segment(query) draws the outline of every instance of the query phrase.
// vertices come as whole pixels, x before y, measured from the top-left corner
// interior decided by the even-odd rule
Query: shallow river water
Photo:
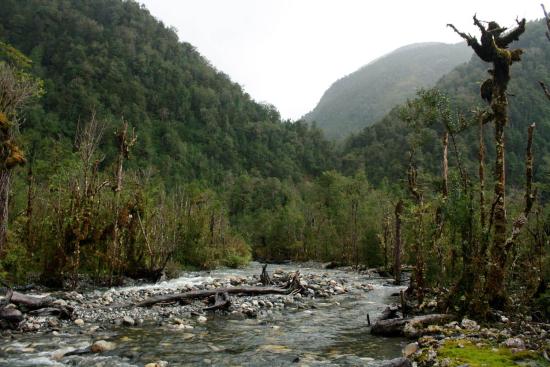
[[[345,294],[307,301],[315,304],[317,308],[302,310],[291,308],[254,318],[236,318],[232,316],[208,315],[208,321],[192,330],[174,330],[152,323],[147,323],[134,327],[115,327],[98,330],[91,335],[84,333],[77,327],[64,328],[60,334],[54,336],[50,333],[16,335],[12,338],[0,338],[0,366],[140,366],[160,360],[167,361],[170,366],[379,366],[382,360],[398,357],[405,343],[403,339],[374,337],[370,335],[367,324],[367,313],[373,321],[392,299],[391,294],[398,292],[400,288],[384,285],[384,280],[369,279],[367,275],[341,271],[310,268],[294,265],[272,266],[289,272],[299,267],[302,274],[327,274],[332,279],[338,279],[346,283],[369,283],[374,286],[371,292],[354,289]],[[175,288],[187,283],[198,284],[234,275],[247,276],[258,274],[259,264],[254,263],[244,269],[189,273],[179,278],[153,287]],[[99,339],[105,339],[116,343],[116,349],[107,353],[65,357],[56,361],[56,354],[63,350],[85,347]]]

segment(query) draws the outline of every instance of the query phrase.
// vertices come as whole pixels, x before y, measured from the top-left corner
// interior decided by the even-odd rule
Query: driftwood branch
[[[6,294],[4,303],[13,304],[19,308],[0,307],[0,321],[3,321],[7,323],[9,328],[16,328],[23,319],[23,314],[21,310],[33,316],[57,316],[64,319],[68,319],[72,316],[73,308],[69,306],[61,306],[54,303],[55,299],[51,297],[39,297],[26,295],[12,290],[11,288],[8,288]],[[0,323],[0,329],[2,326]]]
[[[226,310],[230,307],[231,303],[227,292],[219,292],[215,294],[214,306],[210,306],[202,309],[205,311]]]
[[[372,326],[371,333],[372,335],[385,336],[405,336],[406,334],[405,328],[417,327],[421,327],[432,324],[437,324],[450,321],[455,318],[453,315],[445,314],[433,314],[429,315],[426,315],[409,318],[395,319],[379,320]]]
[[[34,310],[46,307],[52,306],[54,299],[50,297],[42,297],[30,296],[17,292],[13,292],[11,299],[11,303],[12,303],[18,306],[21,306],[29,310]]]

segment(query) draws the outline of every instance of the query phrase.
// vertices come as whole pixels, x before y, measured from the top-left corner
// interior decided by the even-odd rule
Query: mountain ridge
[[[370,62],[357,70],[337,80],[327,89],[314,109],[304,116],[305,120],[311,122],[315,121],[317,126],[322,129],[329,138],[338,139],[359,131],[380,119],[396,105],[413,96],[417,89],[433,86],[441,76],[450,71],[456,66],[468,60],[472,54],[471,50],[463,43],[449,44],[438,42],[423,42],[403,46]]]

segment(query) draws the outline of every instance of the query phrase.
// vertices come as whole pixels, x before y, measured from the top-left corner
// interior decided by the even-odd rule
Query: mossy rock
[[[546,361],[537,353],[529,351],[525,351],[513,353],[509,348],[501,348],[489,345],[482,345],[478,346],[467,340],[452,340],[447,342],[437,350],[437,356],[439,361],[446,360],[446,365],[452,367],[466,365],[473,367],[496,367],[519,366],[531,366],[535,367],[542,366],[550,366],[550,364]]]

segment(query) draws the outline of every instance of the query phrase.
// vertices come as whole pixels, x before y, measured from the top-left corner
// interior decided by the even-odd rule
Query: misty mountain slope
[[[432,87],[444,75],[460,64],[469,60],[472,54],[471,50],[463,43],[453,45],[441,43],[420,43],[402,47],[389,54],[375,60],[349,75],[335,82],[324,94],[316,107],[304,117],[308,121],[316,121],[318,127],[323,130],[328,138],[342,138],[352,133],[357,132],[379,120],[396,105],[413,96],[418,89]]]

